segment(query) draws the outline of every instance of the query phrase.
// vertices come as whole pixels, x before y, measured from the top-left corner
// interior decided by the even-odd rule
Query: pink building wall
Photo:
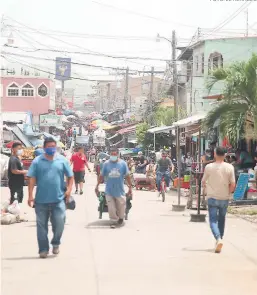
[[[41,114],[48,113],[49,109],[53,109],[54,105],[55,97],[55,87],[54,82],[50,79],[46,78],[34,77],[13,77],[10,76],[1,78],[2,98],[1,106],[2,112],[24,112],[31,111],[34,116],[37,116]],[[21,92],[22,86],[28,83],[33,86],[34,92],[34,96],[32,97],[25,96],[21,96]],[[19,96],[8,96],[8,87],[13,83],[17,84],[20,87]],[[38,87],[43,83],[47,88],[47,94],[45,97],[41,97],[38,93]]]

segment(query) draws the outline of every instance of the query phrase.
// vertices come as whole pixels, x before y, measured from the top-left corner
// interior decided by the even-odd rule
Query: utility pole
[[[178,119],[178,82],[177,69],[176,52],[176,36],[175,29],[172,33],[172,55],[173,73],[173,81],[174,89],[174,101],[175,117],[175,121],[179,120]]]
[[[64,104],[65,92],[65,87],[64,80],[62,80],[61,83],[62,87],[61,85],[62,92],[61,99],[61,108],[62,108]]]
[[[175,121],[177,121],[179,117],[178,112],[179,99],[178,98],[178,79],[177,70],[176,49],[176,34],[175,30],[173,30],[172,35],[172,55],[173,71],[174,99],[175,117]],[[181,211],[181,209],[185,210],[184,209],[180,202],[181,196],[181,181],[180,183],[181,175],[181,166],[180,145],[180,131],[179,126],[176,126],[175,132],[176,136],[176,153],[177,159],[178,179],[177,191],[178,197],[178,203],[177,205],[173,205],[173,210],[176,211]]]
[[[154,67],[152,67],[151,70],[151,75],[150,90],[150,96],[149,94],[150,98],[150,108],[151,112],[153,111],[154,101],[153,96],[153,92],[154,76]]]
[[[129,69],[127,66],[125,77],[125,86],[124,101],[124,105],[125,113],[127,113],[128,107],[128,95],[129,79]]]
[[[110,111],[112,106],[111,103],[111,99],[110,95],[111,91],[111,85],[109,82],[107,85],[107,100],[108,104],[107,102],[108,107],[108,111]]]
[[[248,37],[249,31],[249,18],[248,7],[245,13],[246,13],[246,35],[244,36]]]

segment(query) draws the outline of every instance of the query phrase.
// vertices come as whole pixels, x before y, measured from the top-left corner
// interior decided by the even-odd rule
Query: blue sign
[[[57,57],[56,60],[56,75],[55,79],[57,80],[66,81],[64,80],[69,80],[71,76],[71,58],[65,58]]]
[[[248,173],[240,173],[239,179],[238,179],[236,187],[233,198],[235,199],[233,200],[239,200],[243,199],[245,193],[248,187],[249,176]]]

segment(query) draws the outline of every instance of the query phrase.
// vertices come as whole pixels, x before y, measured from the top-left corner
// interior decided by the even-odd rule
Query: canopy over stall
[[[147,132],[153,134],[154,134],[154,152],[156,148],[156,139],[155,135],[159,133],[168,133],[176,128],[174,127],[176,126],[170,125],[172,126],[165,126],[155,127],[150,129],[149,128]]]

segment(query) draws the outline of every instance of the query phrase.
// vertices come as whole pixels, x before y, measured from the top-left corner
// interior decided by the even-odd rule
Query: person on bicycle
[[[166,184],[166,187],[169,188],[171,178],[171,174],[174,170],[174,166],[171,160],[168,156],[166,151],[163,151],[162,154],[162,158],[157,162],[156,173],[156,180],[158,192],[158,195],[161,191],[161,184],[162,178],[163,176]]]

